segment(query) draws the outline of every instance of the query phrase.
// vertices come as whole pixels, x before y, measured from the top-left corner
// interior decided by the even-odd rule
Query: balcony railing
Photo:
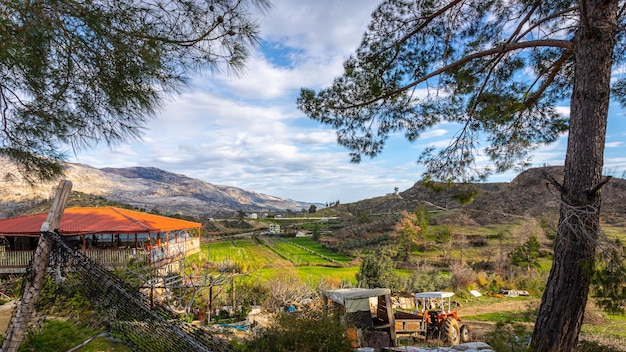
[[[111,268],[122,265],[133,259],[150,263],[156,266],[166,265],[174,260],[178,260],[188,255],[198,252],[200,249],[200,242],[199,238],[190,238],[183,242],[173,243],[167,243],[163,245],[140,249],[130,248],[100,249],[88,249],[84,251],[85,255],[94,261],[106,267]],[[0,274],[13,273],[21,273],[25,272],[33,256],[35,251],[5,251],[0,248]]]

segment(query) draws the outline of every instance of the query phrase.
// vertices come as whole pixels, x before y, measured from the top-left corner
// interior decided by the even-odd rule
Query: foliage
[[[222,225],[227,228],[240,229],[252,229],[255,227],[241,218],[236,221],[223,220]]]
[[[0,108],[3,127],[0,137],[0,155],[8,157],[18,164],[17,171],[33,182],[39,179],[50,179],[63,173],[58,160],[64,157],[64,150],[68,145],[75,150],[103,142],[113,144],[140,137],[148,116],[153,116],[167,95],[179,91],[187,82],[189,74],[200,69],[219,70],[223,68],[240,73],[252,47],[258,43],[258,25],[252,18],[251,9],[263,11],[271,6],[267,0],[231,0],[211,1],[156,0],[147,3],[131,1],[78,2],[65,0],[53,2],[3,1],[0,23],[0,73],[3,78],[0,87]],[[2,170],[11,173],[15,170]]]
[[[269,295],[267,303],[268,307],[274,309],[281,308],[292,305],[295,302],[300,302],[305,299],[309,299],[313,297],[314,293],[311,287],[303,282],[295,273],[284,272],[279,276],[271,280],[266,284],[269,288]]]
[[[553,240],[556,238],[557,232],[557,221],[556,219],[552,219],[548,216],[544,214],[542,214],[539,220],[539,224],[543,230],[545,234],[548,239]]]
[[[363,155],[373,157],[380,153],[389,134],[402,130],[410,141],[416,140],[425,130],[442,121],[456,121],[462,126],[454,141],[438,153],[432,148],[427,148],[419,159],[427,165],[426,175],[445,181],[459,177],[466,180],[483,179],[492,170],[479,168],[474,164],[478,149],[477,141],[481,132],[492,145],[484,151],[495,164],[498,172],[519,164],[524,165],[527,153],[539,144],[553,142],[568,126],[567,121],[555,111],[551,103],[565,96],[571,86],[559,80],[570,73],[571,67],[557,60],[570,47],[565,42],[553,41],[554,48],[547,48],[532,57],[505,45],[511,38],[506,37],[511,18],[503,13],[505,8],[511,13],[525,11],[521,2],[505,6],[496,1],[449,2],[410,2],[384,1],[373,14],[369,29],[356,53],[344,63],[344,75],[335,79],[331,88],[316,92],[303,88],[297,106],[313,119],[332,126],[337,130],[339,144],[350,148],[352,160],[359,163]],[[536,81],[525,82],[519,76],[529,65],[538,76]],[[428,84],[438,85],[438,89],[417,91]],[[552,67],[558,75],[550,76],[546,67]],[[527,48],[542,48],[529,43]],[[412,27],[405,23],[421,23]],[[496,46],[499,50],[484,50]],[[442,60],[445,64],[442,68],[438,65]],[[437,75],[439,80],[429,79]],[[527,124],[519,120],[535,122]]]
[[[461,204],[463,205],[468,204],[474,201],[475,197],[478,195],[479,191],[475,188],[470,185],[464,185],[464,187],[458,190],[457,191],[456,193],[451,196],[451,198],[457,201]]]
[[[416,217],[416,224],[418,227],[418,239],[423,239],[428,230],[430,219],[430,214],[427,207],[423,205],[424,206],[416,206],[413,212]]]
[[[605,310],[614,314],[624,314],[626,310],[626,248],[621,241],[617,240],[607,249],[605,254],[607,258],[598,262],[597,267],[592,271],[591,278],[593,294],[597,304]]]
[[[312,238],[314,241],[318,241],[320,239],[321,235],[320,225],[317,223],[316,223],[313,228],[312,233]]]
[[[364,211],[360,209],[357,209],[355,214],[355,218],[359,224],[367,224],[372,222],[373,220],[371,216]]]
[[[401,288],[401,283],[394,270],[394,263],[389,254],[382,251],[378,251],[364,256],[363,255],[359,271],[356,276],[359,286],[365,288],[390,288],[393,292]]]
[[[427,266],[423,265],[416,268],[415,269],[407,280],[404,289],[408,292],[421,292],[440,291],[445,289],[450,286],[450,278],[438,270]]]
[[[36,305],[36,310],[43,312],[54,312],[66,317],[78,318],[86,324],[91,323],[97,324],[97,314],[93,313],[94,307],[88,299],[88,294],[83,286],[79,276],[74,274],[68,274],[59,281],[51,277],[47,277],[41,290]]]
[[[325,314],[319,310],[313,310],[300,313],[279,313],[268,328],[260,329],[253,340],[240,348],[241,352],[289,352],[293,351],[308,352],[329,351],[346,352],[353,351],[345,335],[345,328],[335,316]]]
[[[619,352],[623,350],[616,347],[608,346],[595,342],[591,341],[581,340],[578,344],[576,352]]]
[[[404,260],[407,261],[409,260],[409,256],[412,249],[413,245],[417,244],[418,238],[422,232],[419,226],[420,222],[416,213],[409,213],[404,210],[401,214],[402,218],[401,218],[399,223],[395,227],[395,231],[399,233],[401,241],[401,245],[404,249]]]
[[[528,352],[532,351],[529,346],[530,338],[530,332],[528,331],[526,326],[520,323],[510,323],[498,322],[494,330],[487,333],[486,336],[486,342],[491,346],[494,351]]]
[[[471,286],[476,284],[476,278],[477,274],[470,268],[464,265],[460,264],[453,264],[450,268],[451,275],[450,276],[450,281],[453,291],[459,291],[465,289],[474,289]]]
[[[444,226],[437,232],[436,236],[435,241],[438,244],[445,244],[449,243],[452,239],[452,234],[450,229],[448,226]]]
[[[536,235],[531,235],[527,241],[521,245],[515,247],[512,252],[509,253],[509,257],[513,266],[525,268],[526,270],[530,270],[532,268],[539,268],[540,266],[538,259],[540,252],[540,244]]]
[[[415,141],[425,132],[440,124],[450,124],[459,127],[447,145],[426,147],[417,160],[425,166],[424,178],[446,182],[456,181],[471,182],[485,180],[491,173],[530,166],[529,154],[538,146],[554,142],[567,130],[568,140],[562,184],[549,174],[546,178],[559,193],[563,203],[555,248],[554,262],[547,284],[552,295],[546,295],[534,331],[533,348],[542,351],[572,350],[579,334],[588,295],[590,278],[579,264],[595,253],[599,229],[600,189],[607,181],[602,174],[608,112],[611,97],[626,107],[626,80],[618,69],[626,60],[623,30],[626,14],[623,0],[534,1],[470,0],[401,1],[386,0],[377,8],[358,49],[345,61],[343,74],[335,79],[330,87],[319,91],[303,88],[297,101],[298,108],[311,118],[336,130],[338,143],[348,148],[353,162],[380,154],[390,136],[402,132],[409,141]],[[568,117],[559,113],[555,105],[569,99],[571,109]],[[565,326],[575,319],[575,330]],[[554,314],[561,315],[562,319],[550,319]]]
[[[269,300],[270,294],[270,287],[265,283],[260,282],[257,280],[240,280],[237,284],[235,290],[235,298],[237,303],[239,304],[251,306],[262,305],[266,305]],[[232,298],[232,287],[227,288],[227,296]]]
[[[90,328],[82,327],[76,325],[70,321],[54,320],[48,320],[43,324],[43,328],[39,332],[28,334],[25,340],[21,345],[19,349],[20,352],[49,352],[66,351],[77,345],[98,332]]]

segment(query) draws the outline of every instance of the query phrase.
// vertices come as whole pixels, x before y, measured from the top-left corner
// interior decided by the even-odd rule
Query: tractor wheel
[[[443,325],[442,334],[444,341],[452,345],[459,344],[460,340],[460,331],[458,321],[452,317],[448,317]]]
[[[462,343],[465,343],[470,341],[470,333],[469,328],[467,325],[463,324],[460,328],[460,339]]]

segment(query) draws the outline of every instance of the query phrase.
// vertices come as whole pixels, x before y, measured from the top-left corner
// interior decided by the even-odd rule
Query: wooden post
[[[237,307],[235,288],[236,288],[235,281],[235,275],[233,275],[231,279],[231,291],[232,301],[233,311],[235,312],[237,311]]]
[[[41,289],[44,283],[46,275],[47,267],[49,263],[52,246],[52,241],[49,235],[49,231],[57,231],[59,227],[65,206],[71,190],[72,186],[71,182],[67,180],[61,180],[57,188],[54,199],[46,220],[41,227],[41,235],[32,262],[32,271],[30,279],[27,283],[21,300],[7,330],[7,334],[2,346],[2,351],[7,352],[13,352],[17,351],[25,336],[26,329],[31,317]]]

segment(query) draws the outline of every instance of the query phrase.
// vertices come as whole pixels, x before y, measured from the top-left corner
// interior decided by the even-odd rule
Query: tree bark
[[[577,345],[588,296],[590,283],[590,270],[593,266],[599,230],[599,217],[601,201],[601,192],[597,187],[602,181],[603,158],[610,93],[610,81],[617,22],[618,0],[581,0],[579,4],[580,18],[578,30],[574,39],[575,76],[570,105],[570,126],[564,171],[563,190],[557,238],[555,242],[553,262],[533,333],[532,348],[536,351],[573,351]]]
[[[44,284],[52,246],[52,240],[49,235],[49,231],[58,231],[62,216],[72,185],[70,181],[64,180],[59,183],[54,200],[46,220],[42,225],[41,230],[41,235],[31,265],[31,276],[25,287],[22,298],[13,317],[7,330],[6,337],[2,345],[2,351],[7,352],[18,351],[20,345],[24,340],[26,329],[34,310],[40,291]]]

